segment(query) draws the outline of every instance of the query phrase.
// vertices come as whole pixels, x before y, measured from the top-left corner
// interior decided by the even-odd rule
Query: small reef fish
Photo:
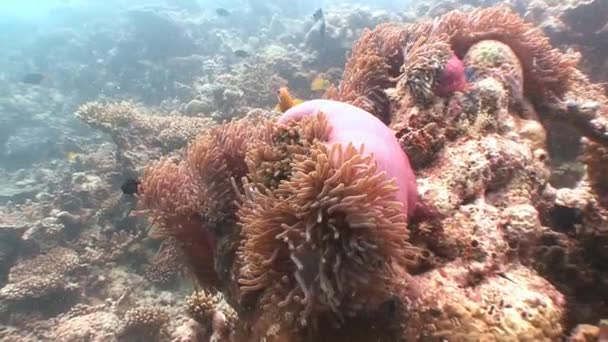
[[[40,73],[28,73],[21,78],[21,82],[29,84],[38,85],[48,77],[44,74]]]
[[[303,100],[299,99],[294,99],[291,95],[287,87],[282,87],[277,91],[278,99],[278,103],[275,107],[275,110],[279,111],[283,113],[293,107],[303,102]]]
[[[311,82],[310,89],[314,92],[319,91],[323,91],[330,87],[331,85],[330,81],[320,76],[316,76]]]
[[[124,195],[134,195],[137,193],[140,182],[138,179],[133,178],[129,178],[125,180],[121,186],[121,189]]]
[[[247,51],[240,49],[234,51],[235,56],[239,57],[240,58],[246,58],[250,56],[250,55]]]
[[[73,164],[77,161],[78,157],[78,153],[73,151],[69,151],[66,156],[68,163]]]
[[[223,8],[217,8],[215,11],[218,16],[222,17],[226,17],[230,16],[230,12],[227,10]]]

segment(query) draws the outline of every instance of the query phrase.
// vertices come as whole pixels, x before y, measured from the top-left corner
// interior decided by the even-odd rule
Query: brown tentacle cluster
[[[247,166],[245,162],[245,155],[249,145],[259,133],[248,121],[234,121],[214,129],[207,135],[199,137],[189,146],[186,157],[189,166],[198,181],[199,195],[198,203],[200,203],[201,213],[207,223],[216,229],[221,230],[220,224],[234,222],[236,194],[232,186],[232,179],[239,180],[247,174]]]
[[[401,25],[391,24],[382,24],[373,30],[365,30],[360,38],[353,47],[351,55],[347,62],[344,74],[337,93],[334,88],[328,91],[327,97],[349,103],[359,107],[371,113],[387,122],[389,118],[390,103],[384,89],[394,87],[396,77],[400,75],[400,70],[403,60],[403,49],[406,30]]]
[[[260,137],[256,142],[251,144],[251,148],[246,155],[246,161],[249,171],[248,176],[249,180],[257,184],[260,184],[269,189],[273,190],[277,188],[280,182],[288,178],[292,171],[291,165],[294,155],[306,153],[306,149],[310,147],[310,143],[316,139],[323,141],[327,140],[331,129],[326,118],[322,116],[313,124],[306,124],[296,128],[268,123],[265,125],[264,130]]]
[[[182,249],[190,267],[201,281],[212,283],[217,282],[214,271],[213,253],[209,233],[204,226],[201,214],[200,189],[194,176],[186,163],[165,158],[151,164],[144,170],[139,191],[139,203],[145,210],[153,224],[150,233],[151,237],[161,239],[173,238],[177,246]]]
[[[179,162],[171,158],[164,158],[147,166],[143,172],[139,189],[139,195],[140,205],[145,208],[155,225],[152,234],[156,237],[187,234],[200,223],[199,210],[199,188],[192,185],[196,183],[194,176],[185,163]]]
[[[420,105],[428,106],[435,97],[433,89],[436,87],[441,70],[448,62],[453,53],[450,45],[447,41],[445,34],[427,33],[421,35],[415,40],[406,44],[405,51],[404,63],[401,69],[402,73],[396,86],[398,90],[407,89]]]
[[[217,246],[217,239],[234,233],[234,224],[236,208],[236,194],[232,185],[232,179],[241,179],[246,173],[245,153],[248,145],[258,132],[248,121],[235,121],[213,129],[209,134],[199,136],[190,144],[183,160],[179,161],[171,158],[165,158],[151,164],[144,170],[139,190],[139,204],[149,216],[153,224],[151,235],[160,239],[173,238],[183,250],[189,261],[191,267],[202,282],[216,281],[214,257]]]
[[[432,91],[440,71],[453,53],[462,58],[471,46],[482,40],[496,40],[507,44],[515,53],[521,61],[524,72],[525,95],[539,104],[551,96],[561,97],[569,88],[571,75],[575,68],[575,60],[552,48],[549,41],[541,29],[523,21],[515,12],[504,5],[465,12],[461,11],[453,11],[433,21],[402,25],[389,24],[381,25],[371,31],[366,31],[353,48],[338,93],[331,97],[354,104],[387,121],[387,111],[390,105],[385,91],[396,86],[398,91],[409,91],[416,103],[424,106],[429,104],[434,97]],[[399,76],[399,85],[394,83]]]
[[[316,138],[292,153],[290,177],[284,180],[274,190],[253,182],[246,185],[243,203],[238,213],[242,229],[243,243],[239,253],[240,276],[239,281],[243,295],[263,291],[273,294],[263,296],[285,313],[284,317],[298,320],[298,324],[305,325],[321,313],[332,312],[338,317],[344,314],[353,314],[367,305],[378,304],[387,297],[386,283],[392,278],[390,270],[393,262],[405,265],[415,258],[415,252],[408,242],[407,220],[395,198],[397,189],[393,181],[388,181],[384,173],[378,173],[372,156],[363,156],[363,147],[335,145],[330,148]],[[321,114],[321,119],[305,119],[299,123],[299,136],[312,136],[324,130],[314,127],[320,122],[321,128],[326,121]],[[275,290],[278,283],[283,291]]]
[[[570,87],[572,74],[575,70],[576,60],[571,56],[565,55],[557,49],[553,48],[548,37],[543,33],[542,29],[524,21],[518,14],[505,5],[490,8],[476,10],[469,13],[454,11],[443,16],[441,21],[443,29],[449,37],[449,42],[457,55],[463,56],[472,45],[483,40],[497,40],[509,46],[515,53],[520,60],[523,68],[525,92],[528,98],[542,102],[548,98],[554,96],[561,97]]]

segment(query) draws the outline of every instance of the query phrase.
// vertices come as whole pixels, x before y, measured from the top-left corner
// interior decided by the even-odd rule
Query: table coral
[[[592,255],[606,261],[606,186],[602,175],[606,144],[606,97],[577,70],[573,59],[552,48],[544,34],[503,6],[465,12],[453,11],[432,22],[405,25],[385,24],[365,32],[355,45],[339,88],[326,93],[345,103],[312,101],[294,108],[278,121],[234,121],[196,139],[182,159],[165,159],[150,166],[143,175],[140,203],[165,237],[175,238],[193,257],[188,266],[214,277],[198,277],[199,285],[221,293],[240,315],[231,332],[237,340],[295,341],[322,340],[410,340],[427,339],[551,341],[561,338],[578,322],[577,305],[588,303],[593,320],[607,313],[599,304],[608,297],[600,288],[585,298],[576,297],[590,280],[604,281],[602,263],[585,263]],[[569,126],[585,138],[583,156],[587,170],[573,189],[554,189],[550,183],[552,154],[547,151],[552,120]],[[412,216],[408,191],[417,188],[422,216]],[[402,163],[409,155],[418,183],[413,187],[410,165],[392,175],[393,163]],[[565,266],[576,277],[569,284],[559,277]],[[222,325],[225,320],[206,314],[207,324]],[[460,77],[466,77],[467,86],[460,86]],[[372,114],[388,125],[370,119]],[[591,96],[598,106],[588,105]]]
[[[144,166],[147,161],[159,156],[186,146],[189,141],[212,126],[212,119],[182,116],[172,116],[150,115],[145,113],[132,102],[120,102],[102,103],[94,101],[86,103],[79,107],[75,115],[84,122],[111,135],[118,148],[117,157],[125,166],[134,169]]]

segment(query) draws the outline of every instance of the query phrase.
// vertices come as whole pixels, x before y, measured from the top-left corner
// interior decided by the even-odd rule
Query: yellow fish
[[[71,151],[67,153],[67,159],[70,164],[71,164],[75,163],[78,157],[78,153]]]
[[[323,91],[330,87],[331,85],[330,81],[322,77],[318,76],[312,80],[310,87],[311,91]]]
[[[284,112],[293,107],[303,102],[303,100],[299,99],[294,99],[289,92],[288,87],[282,87],[277,91],[278,99],[278,103],[275,107],[275,110],[282,112]]]

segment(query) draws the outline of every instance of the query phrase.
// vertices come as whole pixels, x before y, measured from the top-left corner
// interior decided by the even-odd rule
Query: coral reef
[[[328,101],[311,101],[290,109],[278,121],[249,126],[248,144],[236,144],[230,161],[221,156],[215,158],[225,183],[219,187],[238,193],[239,207],[221,206],[220,218],[236,209],[236,216],[219,220],[225,240],[219,244],[206,223],[215,204],[197,198],[219,184],[198,181],[207,164],[192,162],[192,151],[181,161],[156,163],[144,174],[144,184],[164,176],[164,192],[145,190],[142,202],[167,234],[184,242],[197,240],[215,262],[212,272],[230,268],[230,275],[211,281],[199,277],[200,286],[219,288],[229,301],[241,309],[233,335],[246,340],[288,340],[349,339],[412,340],[454,337],[465,340],[508,339],[527,340],[557,340],[577,324],[607,314],[597,305],[588,304],[593,313],[582,318],[577,312],[590,300],[577,297],[587,278],[602,279],[602,264],[581,264],[590,256],[580,255],[589,237],[605,240],[605,182],[600,177],[605,148],[606,102],[601,90],[576,69],[574,59],[552,48],[546,36],[503,5],[469,12],[452,11],[432,22],[405,25],[385,24],[365,32],[354,47],[339,87],[328,91],[327,96],[359,107]],[[552,122],[568,126],[585,138],[582,153],[589,170],[573,189],[555,189],[550,182],[554,156],[549,147]],[[551,234],[557,234],[580,277],[569,282],[561,281],[551,259],[540,256]],[[406,182],[414,178],[391,170],[404,151],[413,159],[420,199],[416,212],[408,206],[415,197],[398,195],[416,187]],[[576,234],[564,235],[561,220],[548,220],[557,210],[577,208]],[[235,121],[206,136],[211,140],[235,139],[231,127],[248,121]],[[369,113],[381,119],[392,129],[376,130]],[[193,311],[211,325],[212,315],[202,308]],[[589,297],[604,303],[606,295],[600,290]],[[362,334],[352,325],[378,326]],[[592,97],[599,104],[592,108],[584,104]],[[207,307],[218,302],[205,294]],[[200,137],[189,148],[194,149],[206,138]],[[564,113],[554,110],[566,105]]]
[[[210,336],[208,337],[210,341],[228,341],[232,339],[232,335],[238,320],[238,313],[226,302],[221,293],[212,294],[204,291],[198,291],[186,298],[186,306],[188,314],[206,330],[211,332]]]
[[[509,1],[514,10],[502,6],[469,10],[495,0],[416,2],[420,22],[413,11],[398,14],[337,4],[323,8],[323,26],[314,18],[291,17],[298,5],[274,1],[249,1],[247,6],[227,8],[228,18],[186,0],[94,13],[100,18],[115,13],[115,26],[96,18],[86,28],[56,28],[28,37],[25,48],[1,52],[7,64],[0,81],[14,96],[0,98],[1,124],[0,259],[0,339],[10,341],[249,341],[560,340],[600,340],[606,336],[608,241],[608,115],[605,88],[591,81],[605,81],[602,65],[605,18],[603,1]],[[306,101],[283,114],[273,111],[278,87],[287,86],[294,97],[310,100],[336,81],[319,100]],[[39,86],[10,81],[33,69],[50,74]],[[120,192],[125,179],[139,185],[135,192]],[[310,83],[317,77],[324,84],[321,91]],[[45,52],[33,48],[43,40]]]
[[[78,286],[70,281],[69,275],[75,271],[80,265],[80,259],[73,250],[57,247],[44,254],[23,262],[12,268],[8,276],[8,283],[0,291],[0,300],[5,315],[8,310],[13,311],[25,308],[47,311],[53,311],[55,306],[60,306],[70,302],[69,298],[71,298]],[[61,301],[57,300],[57,296],[65,298]],[[46,306],[39,306],[42,302],[47,302]]]
[[[198,134],[202,133],[211,126],[211,120],[203,118],[176,116],[165,116],[145,114],[132,103],[124,102],[108,103],[91,102],[83,104],[76,112],[76,116],[88,124],[105,132],[109,133],[117,146],[116,157],[123,168],[137,170],[151,160],[183,147]]]
[[[195,8],[190,1],[168,1],[163,5],[112,6],[111,1],[101,4],[61,3],[53,10],[48,27],[33,31],[22,22],[14,21],[5,35],[14,35],[0,53],[3,59],[0,82],[7,91],[0,99],[0,174],[2,179],[0,213],[0,339],[12,341],[49,340],[158,340],[193,341],[237,339],[234,331],[242,331],[235,309],[242,310],[234,295],[219,286],[230,282],[240,240],[237,214],[242,193],[242,177],[249,173],[249,162],[264,155],[260,144],[271,136],[262,122],[275,119],[276,89],[286,85],[297,98],[312,98],[324,91],[311,89],[311,81],[318,77],[328,84],[338,82],[347,51],[362,29],[389,20],[402,20],[400,15],[365,7],[331,6],[324,8],[327,22],[324,36],[312,31],[310,15],[316,8],[293,14],[293,6],[279,2],[254,5],[283,12],[251,15],[254,7],[228,8],[233,18],[241,17],[237,25],[208,9]],[[159,201],[146,212],[157,220],[143,221],[136,205],[149,195],[169,195],[163,185],[144,183],[139,196],[121,193],[121,183],[139,176],[148,162],[166,154],[174,156],[164,165],[168,171],[173,160],[186,166],[205,191],[197,193],[194,217],[206,228],[204,238],[184,242],[182,234],[168,234],[170,222],[159,218],[168,213],[157,210],[169,201]],[[189,317],[181,302],[186,293],[192,293],[191,278],[205,284],[217,282],[218,288],[197,291],[216,294],[225,293],[222,309],[198,322]],[[271,163],[258,159],[265,164],[249,177],[264,177],[271,183],[276,183],[268,169]],[[140,320],[158,309],[167,313],[167,319]],[[25,83],[23,75],[35,74],[41,77],[40,84]],[[240,121],[217,129],[218,123],[241,117]],[[231,293],[240,292],[236,279]],[[65,262],[65,269],[53,264]]]
[[[580,68],[595,82],[605,82],[608,78],[606,71],[605,56],[606,52],[605,43],[608,38],[608,22],[605,18],[608,14],[608,6],[604,1],[593,0],[555,1],[535,0],[526,3],[527,6],[522,6],[520,11],[527,20],[537,23],[552,40],[553,44],[558,45],[565,49],[573,49],[581,54]]]
[[[124,316],[124,323],[119,334],[124,341],[156,341],[161,340],[161,334],[166,333],[164,330],[169,318],[168,313],[161,309],[154,307],[137,307],[128,310]]]

